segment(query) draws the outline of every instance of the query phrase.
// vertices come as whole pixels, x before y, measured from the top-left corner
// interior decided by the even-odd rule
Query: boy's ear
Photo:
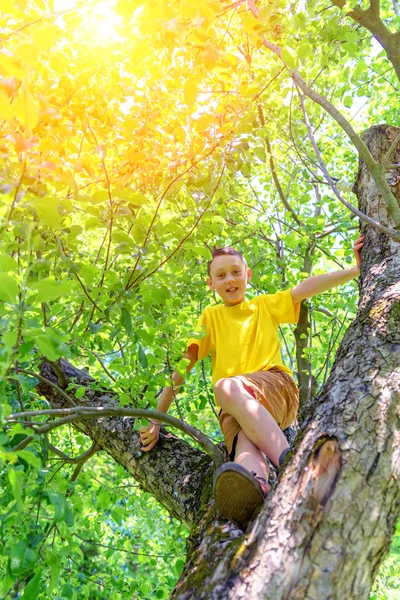
[[[248,268],[247,271],[247,280],[250,281],[251,281],[252,275],[252,270]]]
[[[212,279],[211,278],[207,278],[206,283],[207,281],[207,286],[212,290],[214,290],[214,287],[212,283]]]

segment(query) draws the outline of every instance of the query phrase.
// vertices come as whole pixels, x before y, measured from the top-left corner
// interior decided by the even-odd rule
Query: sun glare
[[[85,28],[87,34],[94,38],[93,41],[108,42],[115,42],[121,39],[117,32],[117,28],[120,23],[120,18],[114,11],[115,0],[104,0],[93,6],[92,5],[82,8],[80,5],[77,9],[84,19],[82,24]],[[77,0],[54,0],[54,11],[57,13],[73,10],[78,3]]]

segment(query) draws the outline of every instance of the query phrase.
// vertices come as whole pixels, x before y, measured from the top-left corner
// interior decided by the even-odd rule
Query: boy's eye
[[[217,278],[222,278],[223,276],[223,274],[219,274],[218,273]]]

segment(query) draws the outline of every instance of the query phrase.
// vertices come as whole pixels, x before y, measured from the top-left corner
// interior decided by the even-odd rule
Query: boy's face
[[[214,258],[210,267],[210,272],[211,276],[207,279],[208,286],[218,294],[226,306],[233,306],[244,301],[247,282],[251,280],[252,273],[247,264],[242,262],[239,256],[231,255],[221,255]]]

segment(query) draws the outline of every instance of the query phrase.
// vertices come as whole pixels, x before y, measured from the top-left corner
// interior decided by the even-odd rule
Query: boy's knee
[[[231,405],[235,400],[237,395],[241,390],[240,382],[235,378],[222,378],[215,383],[214,389],[214,393],[218,403],[224,410],[228,410],[229,405]]]

